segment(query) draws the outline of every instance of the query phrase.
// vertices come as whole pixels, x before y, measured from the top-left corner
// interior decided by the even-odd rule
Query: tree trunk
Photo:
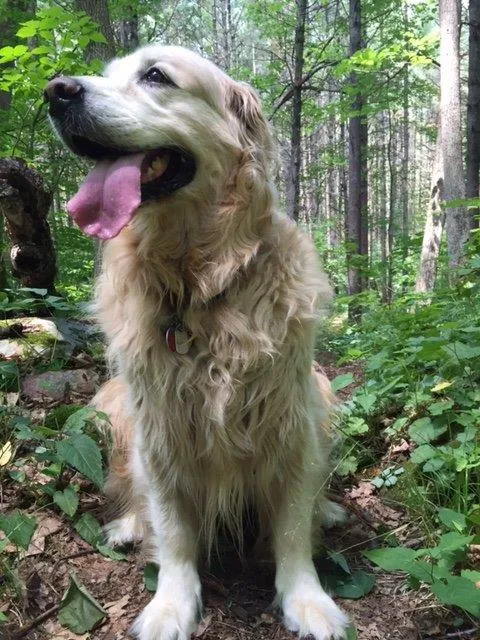
[[[4,216],[8,238],[11,243],[10,256],[13,276],[19,280],[23,286],[46,289],[50,292],[54,291],[54,279],[56,270],[55,253],[47,218],[48,211],[51,203],[51,194],[47,192],[38,173],[27,167],[23,160],[12,158],[0,159],[0,213]]]
[[[349,188],[347,234],[348,249],[347,254],[348,276],[348,295],[353,295],[362,291],[366,285],[366,280],[358,263],[358,256],[368,256],[368,234],[367,211],[368,196],[367,175],[367,124],[364,116],[355,115],[349,119]],[[350,56],[362,48],[360,0],[349,0]],[[361,112],[364,102],[363,98],[357,85],[357,78],[353,73],[350,80],[355,98],[351,108],[357,114]],[[359,317],[359,308],[355,305],[350,305],[349,314],[352,319]],[[352,263],[356,258],[357,264]]]
[[[430,200],[427,212],[421,253],[419,271],[415,288],[415,293],[424,293],[433,290],[435,283],[438,257],[445,218],[444,210],[440,207],[444,196],[444,188],[442,146],[442,142],[441,129],[438,129],[434,160],[432,170],[430,196]]]
[[[107,0],[75,0],[77,10],[83,11],[98,25],[100,33],[106,38],[107,43],[93,42],[89,43],[86,50],[86,58],[88,62],[94,59],[98,59],[104,62],[109,60],[115,56],[115,44],[114,35],[110,19]]]
[[[291,151],[289,173],[289,177],[286,196],[287,202],[287,213],[293,220],[298,221],[299,215],[300,178],[301,162],[301,121],[302,99],[302,80],[303,76],[305,29],[307,6],[307,0],[296,0],[296,19],[294,53],[294,77],[292,99],[291,142]]]
[[[388,297],[387,292],[388,256],[387,235],[388,220],[387,213],[387,125],[384,111],[381,115],[381,150],[379,154],[380,159],[379,178],[379,235],[381,263],[381,295],[382,301],[386,301]]]
[[[456,206],[452,207],[448,206],[448,201],[465,198],[465,191],[462,156],[462,144],[460,94],[460,54],[459,50],[460,32],[460,18],[461,4],[460,0],[440,0],[440,90],[441,95],[440,104],[441,116],[442,148],[444,167],[444,198],[447,203],[446,214],[446,227],[448,258],[450,268],[456,268],[461,264],[469,234],[470,224],[466,208]]]
[[[397,204],[397,191],[398,189],[396,157],[397,159],[397,139],[396,132],[392,125],[392,115],[389,110],[388,117],[388,124],[389,130],[387,148],[387,156],[389,171],[389,197],[388,216],[387,239],[387,270],[385,296],[382,301],[386,304],[391,304],[393,297],[393,284],[394,266],[393,259],[394,239],[396,222],[395,215]]]
[[[406,71],[403,86],[403,107],[402,130],[402,227],[402,275],[404,276],[402,286],[402,290],[405,294],[406,288],[407,261],[409,244],[409,195],[410,197],[409,182],[410,150],[409,93],[409,86],[408,71]]]
[[[469,57],[468,80],[467,127],[466,181],[466,198],[478,198],[480,187],[479,183],[480,167],[480,4],[479,0],[470,0],[469,5]],[[480,206],[472,211],[471,224],[476,227],[480,226]]]
[[[127,7],[128,16],[120,21],[118,28],[118,37],[121,48],[125,52],[130,52],[136,49],[139,45],[138,22],[138,14],[135,8],[131,5]]]

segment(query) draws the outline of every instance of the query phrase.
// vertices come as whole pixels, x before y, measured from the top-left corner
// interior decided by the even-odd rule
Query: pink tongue
[[[67,204],[67,211],[84,233],[105,240],[115,237],[132,219],[141,202],[141,166],[145,156],[144,152],[121,157],[116,160],[105,160],[99,161],[89,174],[77,193]]]

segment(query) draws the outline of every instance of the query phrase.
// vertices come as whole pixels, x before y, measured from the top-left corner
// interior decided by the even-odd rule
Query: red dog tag
[[[172,327],[168,327],[165,334],[166,342],[167,347],[170,352],[175,352],[184,355],[188,353],[190,346],[190,339],[188,334],[184,331]]]

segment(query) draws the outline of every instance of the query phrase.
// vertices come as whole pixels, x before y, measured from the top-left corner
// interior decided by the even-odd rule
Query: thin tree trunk
[[[124,52],[129,52],[134,50],[139,46],[138,19],[138,14],[136,9],[131,5],[127,6],[128,16],[120,21],[118,28],[119,43]]]
[[[349,189],[347,235],[348,249],[347,253],[348,275],[348,291],[350,295],[357,294],[365,288],[366,282],[358,263],[354,265],[352,259],[358,261],[358,256],[368,256],[368,234],[367,211],[368,197],[367,174],[367,124],[364,116],[355,115],[349,119]],[[362,48],[360,0],[350,0],[349,7],[350,33],[350,56]],[[355,94],[355,98],[352,105],[352,110],[357,114],[361,112],[364,102],[357,85],[357,79],[353,73],[350,82]],[[350,305],[349,315],[352,320],[359,317],[360,311],[357,305]]]
[[[387,144],[387,130],[385,112],[381,113],[381,136],[382,140],[381,151],[379,155],[380,159],[380,167],[379,171],[380,177],[379,210],[380,251],[381,259],[381,295],[382,301],[387,301],[387,277],[388,265],[387,260],[388,256],[387,237]]]
[[[478,198],[480,186],[479,182],[480,170],[480,4],[479,0],[470,0],[469,5],[469,57],[468,80],[467,127],[466,181],[466,198]],[[472,211],[471,224],[476,227],[480,226],[480,207]]]
[[[469,236],[470,224],[466,208],[456,206],[452,207],[448,206],[448,201],[465,198],[465,189],[462,156],[461,110],[460,99],[460,53],[459,49],[460,35],[460,20],[461,4],[460,0],[440,0],[440,78],[441,98],[440,102],[441,116],[442,147],[444,167],[444,196],[447,203],[446,214],[446,228],[448,256],[450,269],[455,268],[461,264],[467,240]]]
[[[397,145],[396,132],[392,126],[392,119],[391,112],[389,112],[388,119],[389,132],[387,150],[387,157],[389,169],[389,199],[388,216],[387,239],[387,267],[386,286],[384,303],[391,304],[393,297],[393,279],[394,271],[393,256],[395,225],[395,216],[397,201],[397,169],[396,165],[397,151]]]
[[[438,257],[445,218],[445,214],[441,206],[444,195],[443,190],[444,183],[443,172],[442,142],[441,129],[438,130],[435,148],[435,153],[432,170],[429,205],[427,211],[420,261],[419,270],[415,288],[415,293],[424,293],[433,290],[436,278]]]
[[[301,133],[302,85],[304,58],[305,25],[307,8],[307,0],[296,0],[296,19],[294,53],[294,76],[292,100],[291,143],[291,150],[289,178],[287,186],[286,201],[287,199],[287,213],[293,220],[298,221],[299,217],[299,208],[301,157]]]
[[[107,0],[75,0],[76,9],[84,12],[98,25],[99,30],[106,39],[106,43],[98,42],[90,42],[86,49],[85,55],[88,62],[95,58],[105,62],[115,56],[115,44],[114,35],[110,19]]]
[[[402,130],[402,275],[405,276],[407,269],[407,262],[409,243],[409,197],[410,193],[409,186],[410,145],[409,98],[409,87],[408,70],[405,73],[403,88],[403,107]],[[402,287],[402,291],[406,292],[406,280],[404,276]]]

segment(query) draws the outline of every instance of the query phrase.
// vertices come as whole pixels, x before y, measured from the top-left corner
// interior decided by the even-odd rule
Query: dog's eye
[[[152,67],[146,72],[142,78],[146,82],[154,84],[162,84],[172,86],[176,86],[175,84],[167,74],[161,70],[155,67]]]

